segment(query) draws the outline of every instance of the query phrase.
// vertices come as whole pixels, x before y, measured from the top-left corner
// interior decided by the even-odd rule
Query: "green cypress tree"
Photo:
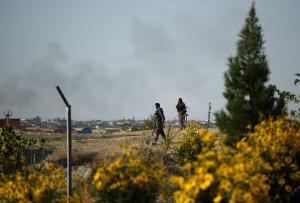
[[[254,3],[253,2],[244,25],[239,35],[239,39],[237,43],[237,51],[236,56],[229,57],[228,62],[229,69],[224,73],[225,85],[225,91],[223,94],[227,100],[226,109],[227,111],[222,110],[216,113],[216,123],[222,132],[227,133],[227,144],[231,145],[241,139],[248,130],[247,126],[251,126],[250,131],[261,119],[265,119],[271,116],[276,116],[282,114],[285,104],[284,100],[280,97],[276,97],[275,87],[272,85],[266,85],[270,71],[264,50],[264,41],[262,35],[262,27],[259,25]]]

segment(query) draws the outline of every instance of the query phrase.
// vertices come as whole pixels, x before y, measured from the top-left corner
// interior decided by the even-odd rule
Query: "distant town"
[[[72,125],[73,133],[84,134],[90,134],[94,130],[102,131],[106,132],[125,131],[134,131],[150,129],[149,125],[145,125],[148,119],[140,120],[136,120],[133,118],[129,119],[111,120],[110,121],[100,120],[95,119],[87,121],[80,121],[72,120]],[[39,116],[31,118],[22,119],[18,118],[12,118],[12,116],[9,112],[5,113],[5,118],[0,119],[0,127],[3,127],[9,125],[16,129],[27,131],[38,131],[53,133],[62,133],[66,132],[66,118],[43,119]],[[165,121],[165,127],[179,128],[179,123],[177,119],[172,121]],[[203,126],[207,126],[207,121],[196,121]],[[215,127],[214,121],[209,123],[210,129]]]

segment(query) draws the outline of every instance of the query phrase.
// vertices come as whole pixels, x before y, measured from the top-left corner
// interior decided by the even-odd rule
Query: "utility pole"
[[[8,128],[9,124],[9,117],[12,116],[12,112],[6,111],[8,112],[4,112],[4,114],[6,118],[6,125]]]
[[[56,88],[66,106],[67,120],[67,194],[68,200],[72,193],[72,145],[71,134],[72,130],[71,123],[71,106],[68,102],[64,95],[59,86],[56,86]]]
[[[207,125],[207,131],[208,131],[210,127],[211,115],[211,102],[209,102],[208,114]]]

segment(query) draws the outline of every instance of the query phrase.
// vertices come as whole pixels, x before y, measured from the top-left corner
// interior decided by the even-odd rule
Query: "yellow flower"
[[[214,203],[218,203],[222,200],[222,196],[219,194],[214,198],[213,202],[214,200]]]
[[[248,203],[254,203],[255,201],[253,199],[252,195],[249,193],[245,193],[243,196],[244,201]]]
[[[148,178],[146,174],[143,172],[141,174],[137,175],[138,176],[132,178],[133,183],[139,185],[143,185],[141,184],[146,183],[148,182]]]
[[[101,175],[99,171],[97,171],[93,178],[94,181],[96,181],[100,178],[100,174]]]
[[[170,179],[171,182],[177,184],[177,185],[181,185],[185,182],[184,181],[183,177],[179,176],[171,176]]]
[[[213,134],[211,132],[207,132],[209,133],[204,134],[203,139],[203,141],[207,143],[210,142],[211,142],[212,138],[213,138]]]
[[[97,189],[101,189],[103,185],[104,184],[100,181],[98,181],[94,183]]]
[[[188,162],[182,167],[184,171],[185,170],[190,170],[192,168],[192,164],[189,162]]]
[[[291,192],[292,191],[292,187],[289,185],[287,185],[286,184],[285,189],[287,192]]]
[[[198,184],[197,183],[195,178],[191,178],[190,180],[189,178],[189,182],[188,180],[184,186],[185,190],[187,191],[192,190],[190,191],[197,189],[194,187]]]
[[[49,170],[53,170],[55,166],[53,163],[48,163],[47,166],[48,171]]]
[[[298,172],[292,173],[290,174],[290,178],[295,181],[298,181],[300,178],[300,171],[296,171]]]
[[[284,178],[280,178],[278,182],[280,186],[281,185],[284,185],[285,183],[285,179]]]
[[[295,177],[298,179],[300,179],[300,171],[298,171],[295,173]]]
[[[285,159],[284,159],[287,164],[290,164],[292,162],[292,158],[288,156],[289,157],[285,157]]]
[[[215,161],[208,160],[204,162],[205,167],[209,168],[215,166]]]
[[[117,189],[120,185],[118,181],[117,183],[112,184],[109,188],[109,190],[113,190]]]
[[[211,184],[213,182],[214,178],[212,174],[205,174],[204,177],[204,183],[203,181],[200,185],[200,188],[203,190],[207,189]]]
[[[284,153],[286,153],[288,151],[287,146],[286,148],[285,146],[281,148],[281,152]]]
[[[222,180],[219,187],[221,187],[219,188],[227,192],[231,190],[232,186],[231,188],[231,183],[227,180]]]
[[[281,167],[280,163],[276,162],[274,164],[274,168],[275,170],[279,170]]]
[[[297,171],[298,170],[298,166],[297,165],[293,163],[293,164],[290,165],[290,166],[293,171]]]

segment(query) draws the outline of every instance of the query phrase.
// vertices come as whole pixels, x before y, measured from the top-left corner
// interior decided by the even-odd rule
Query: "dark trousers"
[[[178,112],[178,114],[180,125],[180,129],[185,129],[186,128],[185,124],[186,120],[185,122],[186,114],[185,112]]]
[[[165,141],[166,141],[166,137],[163,129],[163,123],[156,123],[156,127],[155,130],[156,134],[155,141],[156,143],[159,137],[160,134]]]

